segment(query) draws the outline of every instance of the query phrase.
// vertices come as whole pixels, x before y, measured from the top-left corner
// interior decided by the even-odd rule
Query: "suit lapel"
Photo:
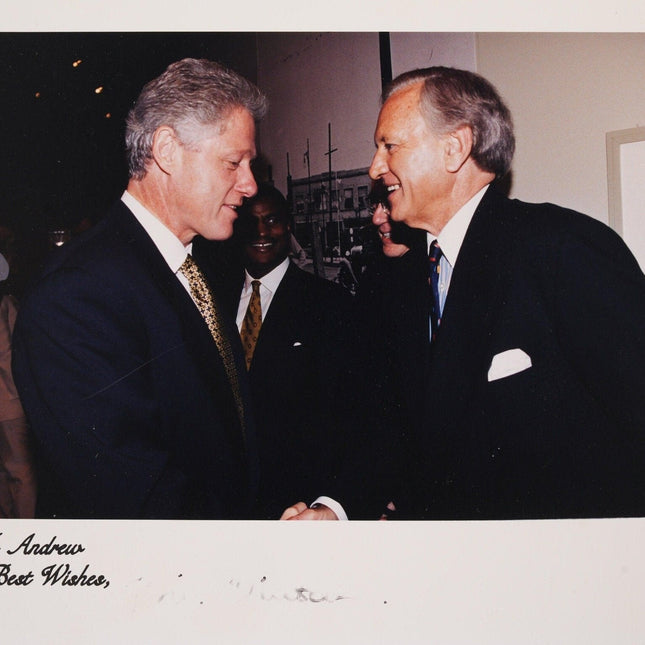
[[[270,307],[263,322],[262,334],[266,330],[271,331],[275,325],[274,321],[278,320],[283,322],[290,319],[291,315],[294,314],[293,307],[294,300],[290,295],[296,287],[298,281],[297,268],[290,262],[286,272],[279,284],[272,298]]]
[[[190,296],[170,268],[152,240],[130,211],[122,202],[118,202],[112,213],[116,225],[126,244],[131,246],[134,255],[143,266],[146,273],[170,304],[177,315],[186,347],[206,382],[221,397],[221,392],[230,391],[230,387],[224,364],[206,324]],[[230,323],[229,316],[225,314],[224,320],[242,383],[243,396],[248,400],[247,388],[239,339],[234,323]],[[239,446],[242,438],[240,426],[229,428],[232,436]],[[230,404],[235,409],[235,403],[231,392]]]
[[[453,425],[455,415],[468,409],[470,394],[478,379],[486,375],[489,337],[496,313],[500,310],[501,286],[504,268],[503,242],[504,232],[501,224],[503,200],[489,189],[474,214],[463,242],[453,273],[443,313],[439,337],[433,347],[429,367],[429,397],[438,425]]]
[[[294,308],[294,302],[299,303],[299,306],[306,306],[301,297],[294,295],[294,291],[298,291],[300,282],[299,271],[296,266],[290,263],[271,301],[270,307],[264,319],[254,353],[254,363],[260,362],[265,347],[275,348],[282,345],[277,341],[288,336],[292,328],[298,328],[298,325],[294,323],[298,316],[298,308]],[[258,361],[255,360],[259,356]]]
[[[194,340],[196,336],[202,339],[203,344],[208,348],[212,343],[208,329],[186,290],[179,282],[152,240],[126,206],[119,202],[114,213],[119,232],[123,237],[125,243],[130,246],[134,255],[143,266],[146,274],[161,292],[177,313],[182,325],[186,339]]]

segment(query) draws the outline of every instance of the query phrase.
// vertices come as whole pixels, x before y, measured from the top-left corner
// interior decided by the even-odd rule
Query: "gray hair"
[[[191,136],[196,126],[215,125],[224,121],[234,109],[240,107],[246,109],[257,123],[267,111],[267,99],[254,84],[235,72],[215,62],[203,59],[186,58],[171,64],[160,76],[145,85],[127,117],[125,140],[130,178],[141,179],[145,176],[147,165],[152,158],[152,144],[155,131],[162,125],[173,127],[183,144],[194,145]]]
[[[494,173],[499,179],[509,171],[515,148],[515,141],[511,114],[493,85],[480,75],[469,71],[445,67],[436,66],[407,72],[398,76],[385,88],[382,98],[383,104],[392,94],[419,82],[423,82],[420,100],[420,111],[428,124],[437,134],[445,134],[465,125],[471,128],[473,136],[472,158],[482,170]]]

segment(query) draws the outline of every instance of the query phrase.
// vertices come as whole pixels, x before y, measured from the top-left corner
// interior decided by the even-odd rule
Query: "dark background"
[[[125,116],[144,83],[161,73],[169,63],[184,57],[203,57],[219,61],[256,81],[256,45],[254,33],[53,33],[1,33],[0,38],[2,96],[0,119],[2,150],[2,199],[0,209],[0,222],[31,231],[73,228],[82,218],[99,218],[112,201],[120,196],[127,182],[123,140]],[[99,85],[104,89],[99,95],[94,91]],[[73,62],[80,59],[81,63],[74,68]]]

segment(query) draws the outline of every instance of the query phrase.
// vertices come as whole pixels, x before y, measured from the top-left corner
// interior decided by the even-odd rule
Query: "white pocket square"
[[[494,356],[488,371],[488,380],[489,382],[510,376],[519,372],[526,370],[532,366],[531,358],[521,349],[516,348],[499,353]]]

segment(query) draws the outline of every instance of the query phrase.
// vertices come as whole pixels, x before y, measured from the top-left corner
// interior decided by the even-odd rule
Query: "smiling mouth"
[[[382,242],[384,243],[389,242],[392,234],[391,231],[382,231],[380,227],[377,227],[377,231],[381,241]]]
[[[400,184],[398,183],[396,184],[388,185],[386,188],[387,192],[390,193],[391,193],[399,189],[400,188]]]
[[[253,242],[248,245],[257,250],[263,251],[268,250],[274,246],[274,242]]]

